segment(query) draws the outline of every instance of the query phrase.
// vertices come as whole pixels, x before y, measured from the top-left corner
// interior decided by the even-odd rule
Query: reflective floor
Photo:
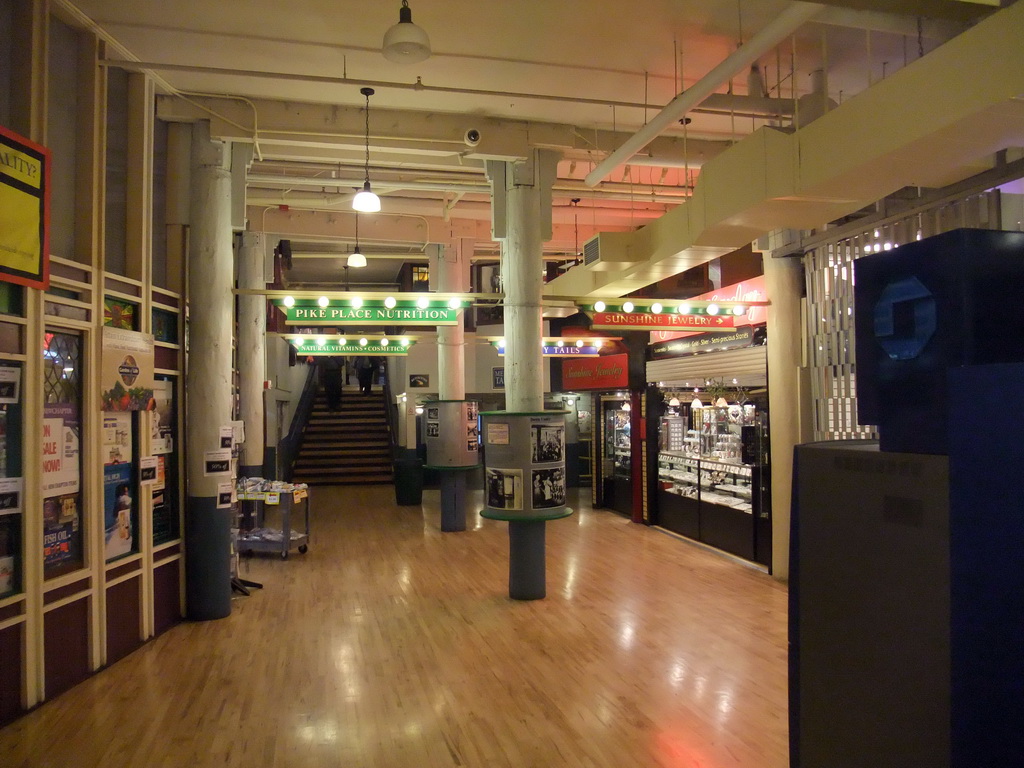
[[[677,768],[787,767],[786,588],[758,570],[609,512],[589,510],[589,488],[569,502],[579,513],[547,525],[547,599],[527,603],[508,600],[508,525],[470,515],[468,532],[440,533],[438,491],[425,491],[423,508],[397,507],[390,487],[314,488],[312,538],[308,554],[243,560],[242,576],[265,583],[265,589],[234,600],[232,617],[221,621],[180,625],[86,682],[0,731],[0,765],[10,768],[134,767],[359,768],[650,766]]]

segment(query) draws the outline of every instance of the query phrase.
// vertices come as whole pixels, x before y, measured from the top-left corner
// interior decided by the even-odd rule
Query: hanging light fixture
[[[355,231],[355,249],[353,253],[348,256],[347,266],[355,268],[361,268],[366,266],[367,262],[365,257],[361,252],[359,244],[359,216],[357,211],[355,218],[356,218]]]
[[[398,63],[416,63],[427,59],[431,54],[430,42],[427,33],[412,21],[412,13],[407,0],[403,0],[399,16],[399,22],[388,29],[383,38],[382,51],[383,56],[390,61]]]
[[[380,199],[371,189],[369,177],[369,97],[375,93],[374,88],[364,87],[359,91],[366,98],[365,113],[365,168],[364,184],[362,190],[355,195],[352,204],[354,210],[362,212],[371,213],[380,211],[381,207]]]

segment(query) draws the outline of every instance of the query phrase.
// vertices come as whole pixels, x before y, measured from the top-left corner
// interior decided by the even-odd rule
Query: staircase
[[[392,465],[385,399],[382,391],[365,395],[354,389],[343,391],[341,410],[332,412],[328,409],[325,395],[321,391],[317,393],[309,420],[303,432],[301,447],[293,468],[293,481],[315,485],[371,485],[392,483]]]

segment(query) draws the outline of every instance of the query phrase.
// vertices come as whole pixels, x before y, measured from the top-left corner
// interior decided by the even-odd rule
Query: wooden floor
[[[787,735],[785,587],[749,567],[609,512],[589,510],[589,489],[579,514],[547,525],[547,599],[519,603],[507,599],[507,525],[471,516],[469,532],[441,534],[437,491],[426,491],[423,509],[393,506],[393,490],[383,487],[315,488],[310,550],[287,560],[265,556],[243,563],[243,576],[265,583],[265,589],[235,600],[229,620],[180,625],[84,683],[0,731],[0,764],[6,768],[208,768],[329,768],[538,767],[783,768],[788,765]]]

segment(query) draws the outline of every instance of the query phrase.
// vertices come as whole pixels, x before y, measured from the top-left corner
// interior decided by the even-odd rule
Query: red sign
[[[622,353],[593,358],[574,358],[564,360],[562,366],[563,388],[568,391],[575,390],[597,390],[628,388],[628,354]]]
[[[697,296],[691,298],[695,301],[733,301],[738,302],[767,301],[764,275]],[[767,319],[767,306],[750,306],[745,314],[735,319],[737,326],[748,325],[757,325],[765,323]],[[669,340],[689,335],[690,331],[675,329],[669,330],[652,330],[650,343]]]
[[[734,328],[735,322],[733,315],[685,315],[666,313],[659,314],[636,312],[629,313],[617,312],[600,312],[593,314],[592,328],[600,328],[626,330],[694,331],[699,332],[720,330],[727,331]]]

